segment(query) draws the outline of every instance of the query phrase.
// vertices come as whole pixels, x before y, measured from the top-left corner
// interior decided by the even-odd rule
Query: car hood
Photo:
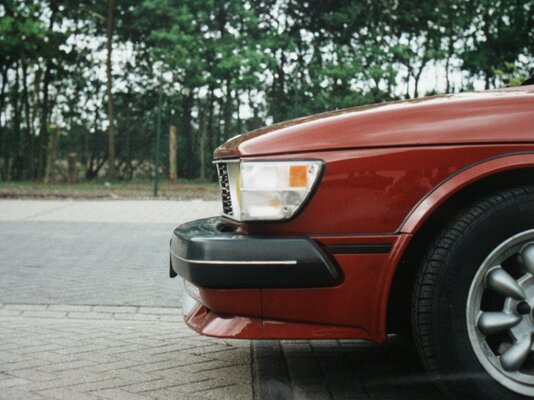
[[[301,118],[268,126],[231,139],[215,150],[214,159],[283,154],[353,148],[370,148],[408,146],[534,142],[534,85],[499,90],[438,96],[351,108]]]

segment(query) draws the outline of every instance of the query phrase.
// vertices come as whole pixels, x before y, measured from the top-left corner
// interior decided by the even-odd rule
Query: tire
[[[423,257],[415,283],[412,301],[412,326],[416,345],[420,358],[433,380],[447,397],[453,399],[534,399],[534,295],[534,187],[525,186],[496,193],[476,202],[456,215],[448,226],[440,232]]]

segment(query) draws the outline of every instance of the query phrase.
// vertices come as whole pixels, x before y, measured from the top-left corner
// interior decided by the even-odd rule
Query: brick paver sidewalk
[[[250,350],[248,341],[226,341],[201,337],[184,326],[179,310],[147,307],[109,307],[18,305],[0,305],[0,399],[10,400],[51,399],[81,400],[90,399],[111,399],[115,400],[144,399],[252,399]]]

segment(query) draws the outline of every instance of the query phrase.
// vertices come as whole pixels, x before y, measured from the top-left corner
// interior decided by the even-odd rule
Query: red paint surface
[[[208,289],[201,288],[200,293],[203,304],[216,313],[223,315],[233,315],[238,314],[244,316],[250,316],[257,317],[261,316],[261,293],[259,289],[236,289],[230,290]]]
[[[431,193],[419,204],[412,211],[403,225],[402,232],[410,233],[415,232],[432,213],[437,208],[452,195],[463,188],[476,181],[487,176],[494,174],[519,168],[534,168],[534,154],[520,154],[516,155],[511,155],[483,162],[456,175],[438,187]],[[530,145],[525,147],[530,149]]]
[[[262,289],[263,317],[267,319],[323,324],[348,327],[356,327],[365,332],[367,336],[376,341],[381,341],[385,339],[385,329],[382,319],[383,301],[388,298],[383,294],[394,259],[397,253],[395,249],[389,254],[350,254],[336,255],[335,259],[343,271],[344,279],[341,285],[329,288],[303,289],[288,290],[280,289]],[[394,245],[401,245],[408,239],[400,236]]]
[[[326,166],[324,175],[315,193],[304,209],[292,221],[268,223],[262,222],[245,223],[241,224],[243,231],[250,234],[263,235],[304,235],[343,234],[347,235],[364,234],[380,234],[397,232],[412,209],[438,185],[458,172],[483,160],[514,152],[534,151],[534,132],[531,144],[447,146],[353,150],[347,150],[279,156],[280,159],[298,157],[319,158],[325,160]],[[269,157],[256,157],[252,159],[269,159]],[[532,125],[534,131],[534,109]]]
[[[215,158],[240,157],[294,153],[353,148],[368,148],[421,145],[532,142],[532,114],[534,107],[534,85],[501,90],[440,96],[359,107],[311,116],[266,127],[241,136],[216,149]]]
[[[271,223],[244,223],[226,221],[238,227],[238,233],[261,235],[307,235],[323,246],[338,244],[392,244],[390,254],[355,254],[333,255],[344,275],[343,280],[337,287],[302,289],[226,290],[201,290],[201,295],[208,308],[201,306],[185,319],[194,330],[206,335],[241,338],[359,338],[382,342],[386,336],[386,317],[389,292],[397,265],[413,234],[441,203],[457,191],[488,175],[515,168],[534,167],[534,86],[489,92],[447,96],[346,110],[312,117],[264,128],[229,142],[215,152],[216,157],[240,157],[251,160],[305,158],[323,159],[326,165],[323,178],[306,207],[291,221]]]
[[[204,335],[209,336],[231,338],[245,338],[249,339],[258,338],[262,338],[262,325],[261,320],[237,316],[221,316],[200,305],[195,308],[190,314],[185,317],[186,322],[190,328]]]
[[[301,323],[264,320],[257,318],[251,318],[236,316],[227,316],[219,315],[202,306],[199,306],[185,317],[185,321],[190,328],[203,335],[216,337],[246,339],[319,339],[323,338],[340,339],[352,338],[357,337],[361,339],[372,340],[365,331],[354,327],[345,327],[316,324],[309,324]]]

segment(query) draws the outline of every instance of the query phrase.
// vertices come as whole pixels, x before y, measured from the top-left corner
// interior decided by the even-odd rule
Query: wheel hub
[[[524,315],[531,313],[531,308],[527,302],[523,301],[522,301],[520,302],[519,302],[516,308],[517,313]]]

